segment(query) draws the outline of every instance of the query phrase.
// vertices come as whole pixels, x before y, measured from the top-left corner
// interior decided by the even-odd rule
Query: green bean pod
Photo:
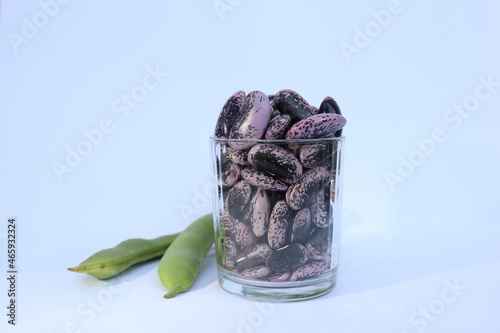
[[[167,235],[152,239],[145,239],[137,238],[125,240],[112,248],[102,250],[92,255],[77,266],[72,268],[67,269],[71,271],[81,273],[86,273],[99,279],[108,279],[122,272],[131,266],[154,258],[162,256],[179,234],[179,233]]]
[[[167,250],[160,261],[158,268],[158,275],[163,285],[169,289],[168,293],[163,296],[166,298],[172,298],[178,294],[186,291],[190,288],[194,281],[208,252],[214,241],[214,234],[212,214],[208,214],[198,219],[192,223],[183,231],[179,235]]]

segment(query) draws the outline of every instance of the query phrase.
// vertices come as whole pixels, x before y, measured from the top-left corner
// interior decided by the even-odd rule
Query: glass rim
[[[290,139],[292,140],[284,139],[240,139],[218,138],[213,135],[209,137],[210,142],[225,143],[245,143],[252,142],[258,144],[264,143],[271,144],[301,144],[316,143],[341,142],[345,141],[345,136],[329,138],[318,138],[296,139]]]

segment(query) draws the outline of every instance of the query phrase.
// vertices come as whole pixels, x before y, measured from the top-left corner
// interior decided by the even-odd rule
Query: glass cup
[[[219,284],[223,290],[231,294],[250,300],[287,302],[303,300],[318,297],[332,291],[336,286],[340,231],[343,147],[344,137],[292,140],[263,140],[225,139],[210,137],[210,144],[214,187],[213,204],[213,213]]]

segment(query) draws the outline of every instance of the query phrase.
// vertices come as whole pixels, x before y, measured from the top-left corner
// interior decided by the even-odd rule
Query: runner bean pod
[[[178,294],[186,291],[190,288],[194,281],[208,252],[214,241],[214,232],[212,214],[208,214],[191,223],[186,229],[181,232],[170,246],[165,252],[158,266],[158,275],[163,285],[169,289],[168,293],[163,297],[172,298]]]
[[[168,248],[180,233],[167,235],[152,239],[145,239],[137,238],[126,240],[111,248],[102,250],[92,255],[77,266],[72,268],[68,268],[71,272],[86,273],[99,279],[108,279],[122,272],[131,266],[148,260],[162,256],[167,248]]]

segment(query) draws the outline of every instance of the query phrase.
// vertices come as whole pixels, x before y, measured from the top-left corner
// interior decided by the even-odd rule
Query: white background
[[[7,281],[3,277],[0,286],[1,332],[232,332],[471,332],[499,332],[498,312],[500,266],[499,157],[500,56],[498,15],[500,7],[494,0],[422,1],[401,0],[394,11],[390,1],[310,1],[220,0],[227,10],[218,12],[213,1],[72,1],[47,9],[52,15],[44,14],[43,2],[4,0],[1,4],[0,170],[1,270],[7,271],[6,237],[8,216],[18,218],[18,290],[16,327],[7,324]],[[337,99],[347,119],[342,240],[338,287],[334,292],[314,300],[290,304],[261,304],[237,299],[222,292],[217,285],[214,255],[208,257],[191,291],[166,301],[162,297],[165,291],[156,274],[157,260],[137,267],[117,278],[105,281],[66,271],[96,251],[133,237],[151,238],[181,230],[199,216],[211,211],[210,198],[204,194],[210,183],[208,140],[223,102],[237,90],[273,93],[285,88],[296,90],[316,107],[327,94]],[[53,165],[65,163],[69,149],[76,149],[85,139],[83,132],[95,130],[107,118],[113,127],[74,168],[58,177]],[[121,95],[139,91],[149,69],[169,74],[125,115]],[[460,116],[452,108],[463,104],[469,109]],[[434,130],[441,134],[439,142],[428,144]],[[418,145],[427,142],[426,155]],[[493,81],[488,90],[481,80]],[[381,14],[393,9],[390,17]]]

